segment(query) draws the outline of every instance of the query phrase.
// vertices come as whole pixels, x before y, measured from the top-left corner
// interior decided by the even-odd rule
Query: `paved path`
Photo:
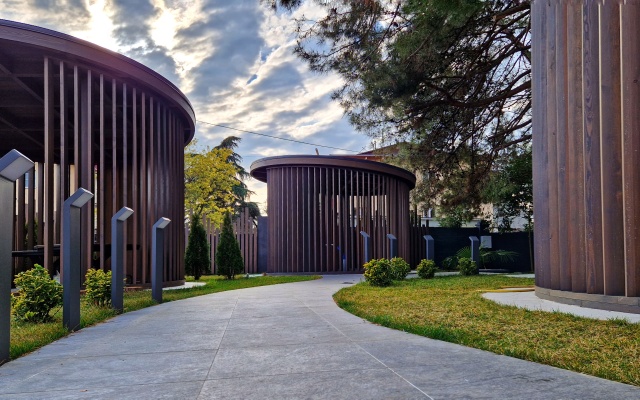
[[[123,315],[60,340],[30,355],[20,358],[0,367],[0,399],[208,399],[213,398],[264,399],[305,398],[328,399],[466,399],[625,399],[640,398],[640,389],[634,387],[413,335],[373,325],[341,310],[332,302],[331,293],[360,279],[360,275],[345,276],[326,276],[320,280],[239,290],[172,302]]]

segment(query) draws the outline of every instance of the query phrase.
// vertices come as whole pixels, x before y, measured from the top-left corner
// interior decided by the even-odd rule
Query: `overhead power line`
[[[222,128],[251,134],[270,138],[303,144],[312,146],[332,149],[337,150],[345,151],[354,153],[358,153],[358,151],[347,149],[318,144],[311,143],[292,139],[279,137],[262,133],[235,128],[219,124],[216,124],[200,120],[196,121],[203,124],[219,127]]]

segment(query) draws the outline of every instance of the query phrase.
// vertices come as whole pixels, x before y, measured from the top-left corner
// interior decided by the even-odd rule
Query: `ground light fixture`
[[[12,262],[12,248],[14,225],[14,205],[15,201],[14,192],[15,181],[31,169],[35,163],[18,151],[13,149],[0,159],[0,366],[9,360],[10,342],[10,325]]]
[[[63,325],[70,331],[74,331],[78,329],[80,325],[80,300],[81,278],[81,208],[93,198],[93,194],[84,188],[80,188],[64,202],[62,211],[63,215],[62,256],[63,303]]]
[[[112,273],[111,292],[111,301],[112,307],[119,312],[123,311],[124,272],[124,223],[134,212],[131,208],[123,207],[112,217],[112,245],[111,268]]]
[[[153,226],[152,237],[152,298],[158,303],[162,303],[163,274],[164,270],[164,229],[168,226],[171,220],[162,216]]]

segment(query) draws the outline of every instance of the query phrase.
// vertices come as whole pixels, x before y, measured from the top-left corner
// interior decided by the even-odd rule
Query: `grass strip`
[[[438,277],[429,280],[411,279],[394,283],[392,287],[378,288],[362,283],[341,290],[333,296],[339,306],[349,312],[380,325],[440,340],[446,341],[612,380],[640,386],[640,324],[634,324],[622,319],[604,321],[584,318],[558,312],[532,311],[511,306],[500,305],[481,296],[483,292],[509,287],[533,285],[533,279],[483,275],[467,277],[457,276]]]
[[[12,319],[11,325],[10,354],[11,359],[15,359],[63,337],[69,333],[62,325],[62,307],[52,311],[52,321],[45,323],[21,323]],[[199,280],[207,285],[184,289],[163,291],[163,302],[169,302],[214,293],[231,290],[285,283],[313,280],[321,277],[318,276],[268,276],[254,277],[247,279],[241,277],[234,280],[226,280],[218,276],[204,276]],[[103,321],[117,315],[115,311],[109,308],[95,306],[81,300],[81,327],[87,327]],[[124,312],[130,312],[158,304],[151,299],[151,290],[124,292]]]

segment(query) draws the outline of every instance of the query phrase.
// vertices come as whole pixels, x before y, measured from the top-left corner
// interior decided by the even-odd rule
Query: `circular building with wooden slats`
[[[166,229],[164,281],[176,284],[184,280],[183,173],[183,150],[194,134],[195,116],[192,106],[184,94],[164,77],[138,62],[80,39],[43,28],[0,19],[0,156],[15,148],[33,160],[36,167],[16,182],[14,249],[14,272],[18,272],[35,262],[41,263],[53,273],[59,266],[61,235],[61,205],[77,188],[82,187],[95,194],[90,206],[82,210],[82,267],[110,268],[111,218],[122,206],[131,207],[135,213],[126,222],[126,242],[125,273],[130,284],[150,284],[151,228],[157,219],[165,216],[174,222]]]
[[[636,29],[640,21],[640,1],[559,0],[547,1],[533,0],[532,5],[532,79],[534,203],[535,217],[535,258],[536,292],[539,297],[572,304],[618,311],[640,313],[640,169],[638,165],[640,150],[640,119],[637,111],[640,106],[640,38]]]
[[[391,165],[344,156],[300,156],[294,155],[260,159],[252,164],[250,171],[254,178],[267,183],[268,245],[267,271],[274,273],[346,273],[361,272],[365,254],[363,231],[371,237],[371,258],[390,258],[389,233],[397,238],[398,256],[409,259],[409,225],[410,221],[409,192],[415,185],[415,176],[408,171]]]

